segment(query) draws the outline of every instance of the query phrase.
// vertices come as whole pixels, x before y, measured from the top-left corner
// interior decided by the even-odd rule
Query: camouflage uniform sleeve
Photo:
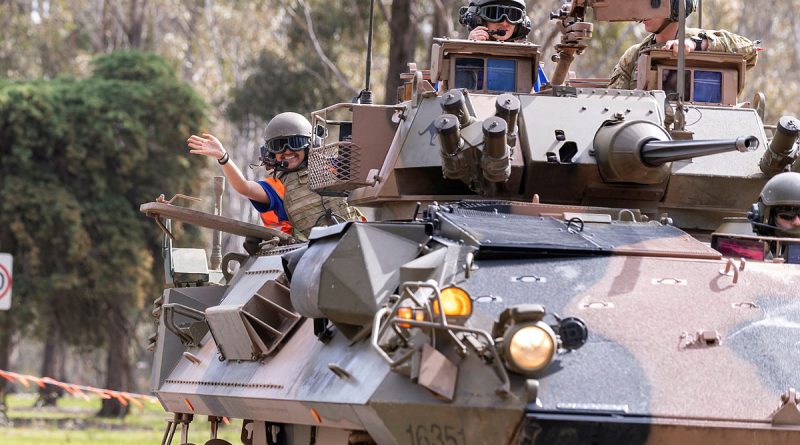
[[[622,89],[634,89],[636,85],[636,81],[632,78],[636,65],[638,57],[638,51],[641,45],[642,44],[636,44],[627,49],[614,68],[608,85],[609,88]]]
[[[698,33],[700,37],[707,39],[708,43],[707,51],[715,51],[742,54],[745,58],[748,71],[756,65],[758,53],[754,44],[748,39],[742,36],[723,30],[708,30]]]

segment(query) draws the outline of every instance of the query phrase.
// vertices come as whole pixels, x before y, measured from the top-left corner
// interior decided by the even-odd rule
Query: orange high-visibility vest
[[[272,229],[279,230],[289,235],[292,235],[293,227],[289,221],[281,221],[275,211],[269,211],[265,212],[260,212],[260,216],[265,227]],[[283,201],[285,194],[285,187],[280,179],[269,177],[264,180],[272,187]]]

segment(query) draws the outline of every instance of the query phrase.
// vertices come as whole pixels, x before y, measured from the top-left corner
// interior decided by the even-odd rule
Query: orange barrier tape
[[[88,393],[94,394],[103,399],[117,399],[124,407],[130,403],[140,408],[144,407],[141,401],[146,401],[155,404],[159,403],[157,398],[149,395],[117,391],[108,389],[102,389],[93,387],[62,382],[48,377],[44,377],[40,378],[35,376],[27,375],[4,370],[0,370],[0,377],[12,383],[18,383],[22,385],[26,388],[30,388],[30,382],[35,382],[39,387],[44,388],[47,383],[61,388],[73,397],[80,397],[87,400],[89,399]]]

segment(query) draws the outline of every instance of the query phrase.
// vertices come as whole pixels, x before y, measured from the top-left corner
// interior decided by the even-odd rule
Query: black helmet
[[[523,38],[527,36],[530,32],[532,27],[532,23],[526,12],[525,0],[471,0],[468,6],[462,7],[459,12],[459,22],[463,25],[467,26],[470,31],[479,26],[485,26],[487,22],[506,20],[516,25],[514,33],[510,38],[512,40]],[[508,10],[504,10],[503,6],[512,8]]]
[[[277,163],[275,154],[288,149],[295,151],[303,150],[305,153],[305,159],[299,168],[305,167],[308,159],[308,151],[310,143],[312,130],[310,122],[303,116],[297,113],[291,112],[285,112],[277,115],[271,120],[266,127],[264,136],[265,142],[260,148],[260,158],[263,163],[278,170],[285,171],[283,167]]]
[[[774,228],[775,224],[775,215],[781,208],[800,210],[800,173],[792,172],[786,172],[777,175],[769,180],[765,185],[757,202],[751,214],[751,218],[756,224],[755,229],[758,234],[769,236],[776,235]],[[783,233],[777,233],[778,236],[785,235],[800,237],[800,228],[782,230]]]
[[[679,21],[679,6],[680,8],[679,0],[671,0],[671,11],[670,15],[669,20],[675,22]],[[685,0],[686,10],[686,16],[688,17],[696,8],[697,0]]]

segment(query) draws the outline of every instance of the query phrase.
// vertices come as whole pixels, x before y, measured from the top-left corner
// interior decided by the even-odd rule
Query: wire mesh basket
[[[308,165],[309,175],[309,188],[321,194],[325,192],[346,192],[367,185],[363,180],[361,169],[361,147],[349,141],[341,141],[313,147],[309,151],[309,161]]]

